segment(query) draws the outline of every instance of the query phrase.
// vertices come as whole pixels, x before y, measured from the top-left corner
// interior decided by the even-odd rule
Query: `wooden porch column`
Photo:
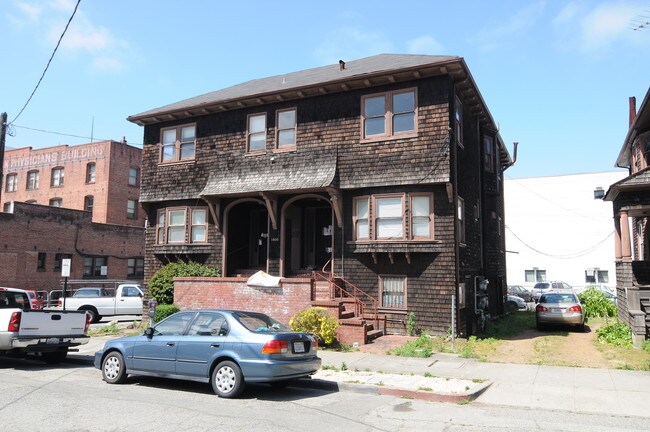
[[[617,261],[621,261],[622,256],[621,235],[621,228],[620,217],[614,217],[615,231],[615,260]]]
[[[620,220],[621,242],[621,257],[623,261],[631,261],[631,241],[629,229],[628,218],[628,212],[625,210],[620,212]]]

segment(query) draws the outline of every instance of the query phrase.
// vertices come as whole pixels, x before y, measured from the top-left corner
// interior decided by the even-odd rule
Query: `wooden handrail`
[[[355,306],[355,310],[358,315],[362,316],[365,311],[366,305],[365,300],[367,299],[371,305],[375,321],[375,328],[379,328],[378,307],[378,300],[368,294],[353,284],[342,277],[338,276],[333,273],[329,276],[314,271],[314,278],[320,278],[328,282],[329,284],[337,289],[341,297],[345,296],[354,299]],[[334,280],[334,278],[340,279],[353,288],[353,292],[352,293],[337,284]],[[336,298],[336,292],[330,292],[330,298]]]

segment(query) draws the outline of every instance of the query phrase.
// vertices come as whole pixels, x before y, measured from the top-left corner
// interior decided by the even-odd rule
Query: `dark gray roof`
[[[351,61],[345,63],[345,70],[340,70],[339,64],[329,65],[281,75],[253,80],[150,110],[128,117],[132,121],[137,118],[152,116],[175,111],[199,107],[232,100],[301,88],[311,86],[363,77],[365,75],[369,75],[444,63],[461,59],[457,56],[425,55],[381,54]]]
[[[627,190],[650,189],[650,167],[647,167],[611,185],[608,190],[604,199],[606,201],[612,201],[617,197],[620,192]]]
[[[275,192],[302,189],[321,189],[332,185],[336,174],[336,165],[337,159],[335,153],[318,157],[318,163],[315,164],[313,160],[305,157],[291,159],[291,161],[283,162],[284,158],[279,155],[275,162],[271,163],[268,157],[256,158],[251,157],[240,159],[237,164],[230,169],[216,169],[212,170],[205,187],[201,192],[201,196],[227,195],[256,193],[260,191]]]

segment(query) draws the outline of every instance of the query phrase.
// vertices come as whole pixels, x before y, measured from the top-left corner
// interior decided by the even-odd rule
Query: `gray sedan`
[[[572,290],[558,290],[553,292],[542,294],[536,307],[536,323],[538,330],[543,330],[547,324],[561,324],[577,326],[579,330],[585,331],[585,310],[577,296]]]
[[[239,395],[247,382],[258,383],[286,384],[289,380],[308,377],[320,368],[321,360],[317,355],[318,340],[311,334],[294,332],[279,322],[261,313],[238,311],[214,310],[179,311],[147,330],[142,335],[120,338],[107,342],[102,350],[95,353],[94,366],[101,369],[104,381],[111,384],[124,383],[128,374],[154,376],[197,381],[211,383],[215,393],[221,397],[232,398]]]

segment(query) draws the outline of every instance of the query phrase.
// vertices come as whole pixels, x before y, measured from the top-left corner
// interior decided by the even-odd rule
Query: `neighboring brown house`
[[[604,199],[613,202],[615,234],[617,285],[617,305],[619,319],[627,323],[632,327],[635,345],[640,345],[641,341],[648,338],[650,330],[650,242],[648,238],[648,217],[650,213],[650,89],[637,112],[635,98],[630,98],[629,117],[629,129],[616,162],[617,167],[628,168],[629,176],[610,186]]]
[[[150,221],[147,234],[145,276],[149,276],[168,261],[192,260],[220,267],[225,277],[217,283],[206,280],[181,282],[195,285],[190,292],[176,284],[176,301],[185,307],[238,305],[286,311],[316,303],[338,310],[339,319],[352,325],[375,313],[381,314],[381,331],[404,333],[409,312],[413,312],[419,329],[438,334],[448,332],[455,312],[457,333],[474,334],[480,316],[502,314],[506,283],[504,237],[503,172],[512,162],[495,124],[462,57],[415,55],[379,55],[371,57],[247,82],[128,117],[144,127],[142,203]],[[259,269],[286,278],[307,281],[301,297],[292,289],[272,291],[246,288],[246,277]],[[486,278],[488,299],[475,309],[477,285]]]
[[[61,277],[61,259],[72,258],[72,279],[119,279],[142,280],[144,275],[144,244],[146,215],[139,206],[140,177],[142,150],[122,142],[103,141],[74,146],[63,145],[39,149],[22,148],[5,151],[3,167],[4,181],[1,193],[2,211],[0,222],[0,285],[39,290],[50,290],[58,288]],[[102,275],[102,267],[108,272]]]

